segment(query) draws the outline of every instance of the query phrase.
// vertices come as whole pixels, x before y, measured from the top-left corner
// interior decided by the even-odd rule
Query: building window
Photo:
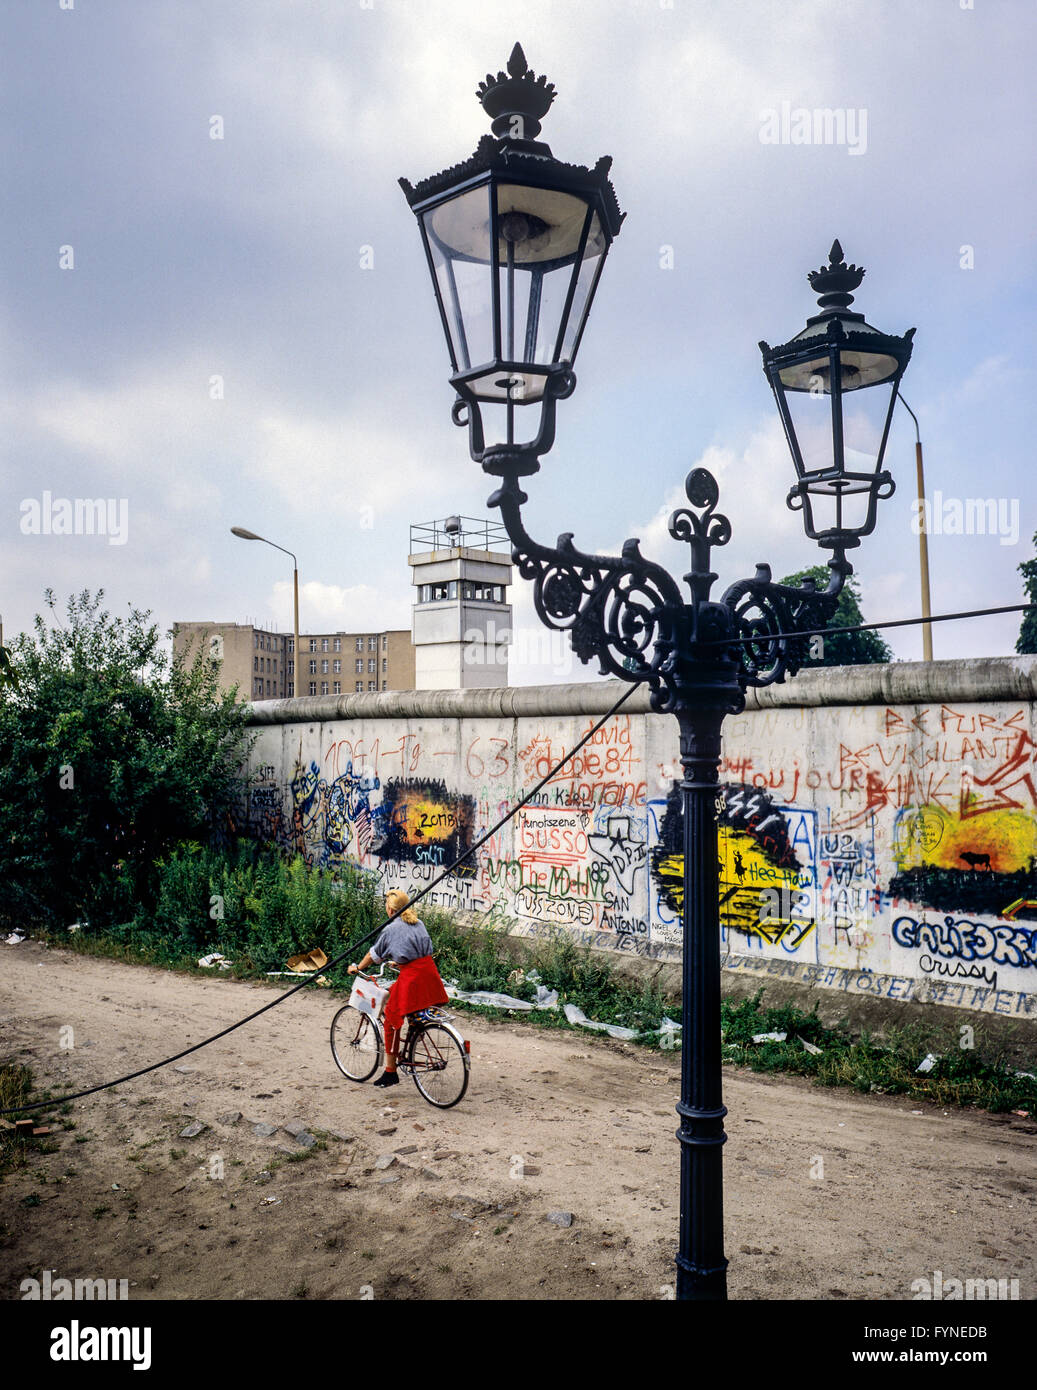
[[[362,674],[364,668],[363,659],[358,659],[355,663],[355,674]]]
[[[276,657],[273,661],[273,670],[276,675],[277,672],[277,661]]]
[[[453,600],[457,599],[457,581],[452,581],[433,584],[426,584],[418,587],[419,599],[420,603],[438,602],[442,601]]]
[[[315,659],[311,659],[309,662],[309,674],[316,674],[317,667],[317,663]]]
[[[341,682],[335,681],[333,684],[333,693],[337,695],[341,693]]]
[[[462,595],[465,599],[482,602],[504,603],[504,591],[503,586],[467,581],[462,584]]]
[[[383,691],[387,690],[387,681],[383,680],[382,683],[382,689]]]
[[[368,638],[368,651],[377,651],[378,645],[378,639],[375,635]]]
[[[363,652],[363,637],[357,637],[355,641],[355,648],[357,652]]]
[[[321,641],[321,649],[324,653],[329,651],[329,639],[324,637]]]
[[[312,696],[316,695],[316,683],[311,681],[309,684],[309,694]]]
[[[329,664],[328,660],[324,659],[321,663],[321,669],[323,674],[328,674]]]
[[[287,693],[289,698],[294,697],[294,682],[289,682],[288,689]]]
[[[254,671],[258,670],[258,665],[259,659],[257,655],[254,658]]]
[[[372,658],[369,658],[367,664],[367,669],[369,674],[373,674],[376,669],[376,659]]]
[[[355,681],[355,693],[363,693],[363,681]]]
[[[382,642],[382,650],[383,652],[387,651],[387,635],[383,635],[381,640]]]
[[[387,659],[383,657],[381,664],[381,670],[383,675],[387,674]]]
[[[321,683],[321,695],[329,695],[329,684],[326,680]]]
[[[368,681],[368,692],[377,691],[377,681]]]
[[[340,658],[333,661],[333,672],[337,674],[341,673],[342,665]]]
[[[341,637],[334,637],[333,648],[336,653],[341,651]]]
[[[312,653],[317,651],[317,639],[312,637],[309,641],[309,649]]]
[[[294,638],[287,640],[287,649],[289,654],[294,654]]]

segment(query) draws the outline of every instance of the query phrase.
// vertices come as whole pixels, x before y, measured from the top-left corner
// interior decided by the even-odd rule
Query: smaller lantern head
[[[761,341],[764,370],[772,386],[798,477],[788,496],[789,508],[803,510],[807,536],[839,554],[875,529],[877,500],[891,496],[896,485],[882,463],[900,379],[910,358],[914,328],[901,337],[886,336],[867,323],[862,314],[848,310],[866,271],[845,261],[839,241],[832,243],[828,265],[807,274],[820,310],[791,341],[774,349]]]
[[[572,369],[605,257],[623,219],[607,175],[612,161],[603,157],[593,169],[560,163],[536,136],[555,95],[553,85],[531,72],[517,43],[508,62],[508,73],[488,74],[476,93],[492,122],[493,136],[484,136],[471,159],[415,186],[399,181],[419,222],[453,369],[451,381],[459,397],[454,419],[468,415],[473,456],[494,472],[494,454],[527,454],[525,471],[536,470],[535,453],[547,451],[553,439],[554,401],[571,393],[576,381]],[[540,405],[533,439],[522,445],[515,440],[515,408]],[[500,406],[500,442],[487,448],[483,407]]]

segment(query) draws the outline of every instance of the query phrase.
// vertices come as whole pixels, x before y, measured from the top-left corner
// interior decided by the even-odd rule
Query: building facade
[[[411,634],[403,629],[377,632],[353,633],[336,632],[300,635],[302,696],[360,693],[414,688],[415,662]],[[244,624],[209,622],[185,622],[173,624],[173,654],[190,662],[198,651],[221,663],[223,689],[237,688],[239,697],[253,703],[295,696],[294,637]]]

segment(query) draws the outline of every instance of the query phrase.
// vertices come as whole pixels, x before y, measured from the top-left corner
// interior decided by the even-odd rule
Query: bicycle
[[[467,1091],[470,1072],[470,1043],[450,1024],[450,1017],[435,1007],[406,1016],[406,1028],[399,1050],[398,1070],[411,1076],[421,1096],[433,1106],[446,1109],[458,1104]],[[338,1069],[347,1079],[360,1083],[368,1081],[383,1062],[384,1035],[381,1017],[388,991],[378,983],[384,976],[386,962],[375,977],[357,971],[349,1001],[333,1017],[330,1033],[332,1055]]]

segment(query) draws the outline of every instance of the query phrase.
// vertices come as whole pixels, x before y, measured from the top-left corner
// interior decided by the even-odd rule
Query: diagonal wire
[[[703,647],[725,647],[735,645],[757,644],[761,645],[784,639],[805,638],[813,636],[825,636],[904,626],[925,624],[1012,612],[1030,611],[1037,608],[1035,604],[1021,604],[924,617],[809,630],[786,632],[761,631],[757,636],[725,639],[716,639],[699,643]]]
[[[49,1100],[0,1110],[0,1116],[40,1109],[49,1109],[118,1085],[164,1067],[210,1044],[252,1021],[313,983],[315,975],[289,989],[264,1006],[208,1038],[171,1056],[116,1079],[75,1093]],[[519,800],[507,814],[410,900],[408,907],[419,901],[501,829],[521,808],[529,802],[625,703],[642,682],[634,682],[613,705],[536,785]],[[351,943],[322,967],[322,971],[329,970],[352,954],[357,948],[368,943],[408,908],[402,907],[366,935]]]

